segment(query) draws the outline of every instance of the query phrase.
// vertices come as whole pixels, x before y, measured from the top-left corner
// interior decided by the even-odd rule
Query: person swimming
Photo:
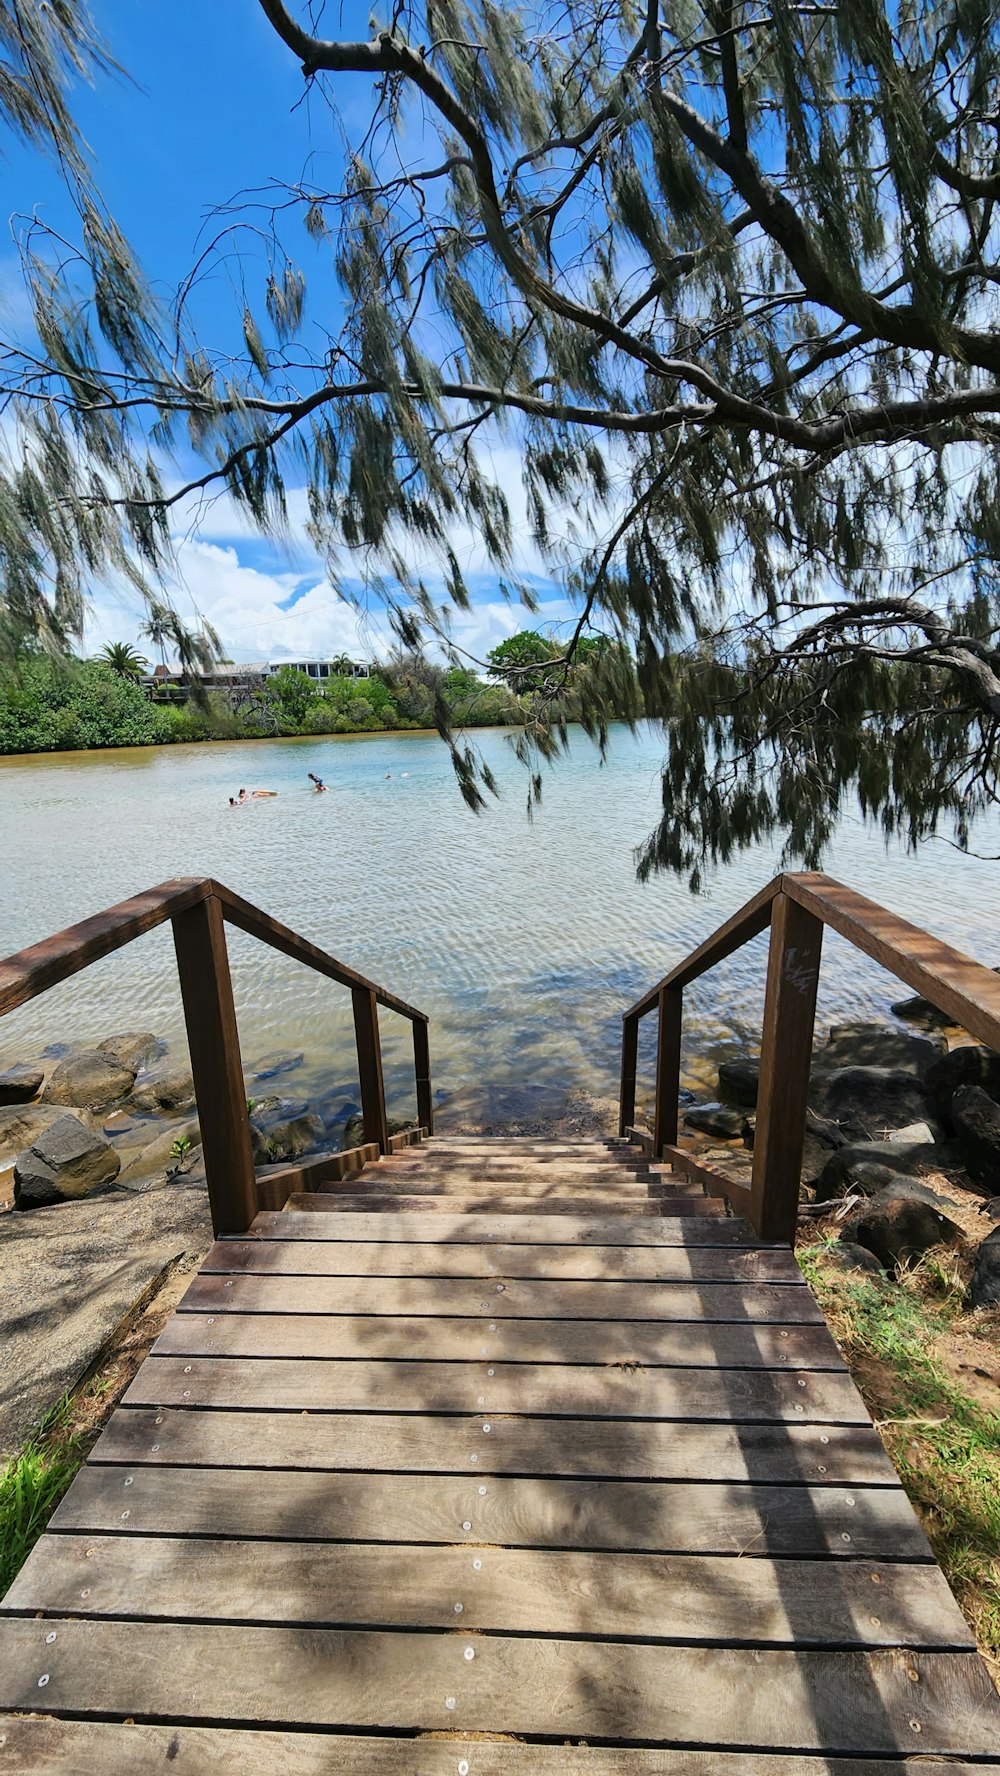
[[[313,773],[308,771],[307,775],[314,787],[317,793],[324,793],[328,790],[324,781]]]

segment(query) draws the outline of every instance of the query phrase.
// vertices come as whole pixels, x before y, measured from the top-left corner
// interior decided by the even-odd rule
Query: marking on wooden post
[[[221,903],[213,894],[172,917],[172,925],[214,1232],[219,1235],[245,1232],[257,1213],[257,1197],[236,1016]]]
[[[623,1138],[634,1121],[635,1111],[636,1077],[638,1042],[638,1018],[627,1015],[623,1019],[620,1099],[619,1136]]]
[[[773,900],[756,1125],[754,1140],[751,1218],[761,1238],[794,1241],[812,1054],[815,1009],[823,931],[822,922],[783,893]]]
[[[359,1078],[365,1140],[377,1144],[382,1155],[388,1152],[388,1134],[378,1022],[378,1006],[374,991],[366,988],[353,988],[352,994],[359,1072]]]
[[[678,1113],[680,1082],[681,1036],[683,997],[682,988],[662,988],[659,995],[653,1150],[657,1159],[662,1158],[665,1145],[675,1145],[678,1137]]]

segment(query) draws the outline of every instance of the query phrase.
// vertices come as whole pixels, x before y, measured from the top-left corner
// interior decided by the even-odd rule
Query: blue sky
[[[77,90],[75,108],[92,150],[101,190],[155,286],[168,298],[218,227],[210,212],[248,191],[309,173],[331,190],[338,186],[343,154],[337,126],[322,100],[305,101],[299,67],[251,0],[91,0],[95,18],[128,76]],[[181,581],[173,590],[174,601],[188,619],[200,612],[213,623],[234,659],[348,650],[377,651],[385,634],[377,610],[361,618],[333,594],[302,529],[305,496],[292,496],[292,538],[281,548],[261,540],[225,502],[183,514],[177,530]],[[521,522],[519,453],[513,443],[497,452],[494,465],[514,507],[516,528],[523,538],[519,568],[535,577],[544,607],[534,619],[502,602],[474,536],[458,535],[454,542],[476,592],[474,612],[454,625],[457,641],[479,655],[518,627],[565,620],[570,612]],[[199,331],[209,346],[234,347],[244,290],[258,313],[263,313],[264,256],[244,238],[240,251],[198,288],[195,312]],[[13,230],[35,210],[53,226],[71,231],[72,219],[57,174],[36,156],[9,145],[0,169],[0,194]],[[136,598],[116,588],[94,587],[85,644],[88,652],[108,639],[134,640],[141,615]],[[307,310],[329,325],[336,317],[336,296],[321,255],[295,223],[292,234],[308,278]],[[370,114],[370,87],[361,76],[346,76],[337,89],[341,120],[350,140],[360,139]],[[7,331],[24,315],[15,247],[9,235],[0,246],[0,293],[6,299]],[[369,8],[347,2],[327,9],[326,29],[351,36],[369,36]]]

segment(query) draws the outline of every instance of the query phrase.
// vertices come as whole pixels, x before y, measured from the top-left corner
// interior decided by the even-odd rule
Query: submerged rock
[[[127,1095],[134,1085],[137,1070],[122,1064],[95,1050],[82,1050],[60,1061],[49,1077],[42,1094],[43,1101],[55,1104],[96,1110],[103,1109]]]
[[[256,1112],[250,1120],[251,1140],[255,1159],[272,1162],[292,1160],[315,1150],[322,1145],[325,1134],[325,1125],[321,1117],[310,1112],[306,1104],[283,1105],[279,1104],[276,1111],[261,1119]]]
[[[254,1081],[266,1081],[295,1070],[304,1064],[305,1056],[303,1052],[279,1051],[264,1057],[257,1062],[250,1071],[249,1076]]]
[[[0,1073],[0,1105],[10,1105],[28,1102],[36,1097],[44,1081],[44,1070],[33,1063],[17,1063]]]
[[[83,1197],[118,1177],[120,1157],[109,1143],[73,1116],[61,1117],[37,1137],[30,1149],[17,1158],[14,1169],[15,1205],[22,1210]]]
[[[892,1004],[890,1008],[893,1014],[904,1021],[914,1023],[928,1029],[943,1029],[955,1027],[955,1020],[921,995],[915,995]]]
[[[940,1243],[954,1244],[962,1239],[962,1230],[946,1212],[950,1204],[923,1185],[911,1179],[897,1179],[892,1186],[881,1191],[858,1213],[841,1235],[842,1240],[860,1245],[873,1253],[888,1270],[911,1267],[932,1247]]]

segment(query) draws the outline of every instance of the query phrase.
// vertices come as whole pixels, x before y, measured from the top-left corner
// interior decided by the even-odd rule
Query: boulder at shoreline
[[[85,1196],[114,1180],[120,1170],[120,1160],[116,1151],[102,1136],[87,1128],[75,1117],[64,1115],[36,1137],[31,1147],[17,1158],[14,1169],[15,1207],[27,1210]]]
[[[94,1110],[103,1109],[127,1095],[133,1088],[137,1070],[126,1066],[95,1049],[79,1051],[60,1061],[50,1075],[42,1093],[42,1102]]]

